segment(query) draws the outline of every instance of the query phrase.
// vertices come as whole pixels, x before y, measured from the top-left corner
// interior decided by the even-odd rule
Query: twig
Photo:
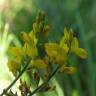
[[[31,96],[37,92],[45,86],[51,79],[56,73],[60,67],[59,65],[53,72],[47,80],[48,81],[46,81],[38,87],[27,96]]]
[[[22,71],[20,73],[10,85],[5,89],[4,90],[0,95],[1,96],[2,96],[11,88],[22,75],[26,70],[27,69],[29,65],[30,59],[29,59],[27,63],[24,67]]]

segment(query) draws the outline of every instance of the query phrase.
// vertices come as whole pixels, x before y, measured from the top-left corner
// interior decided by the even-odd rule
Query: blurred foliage
[[[22,31],[26,31],[27,32],[31,30],[33,21],[34,21],[34,17],[35,17],[38,10],[39,9],[45,11],[47,15],[49,25],[51,26],[51,32],[52,36],[49,37],[53,40],[59,40],[63,33],[63,29],[64,27],[71,28],[77,32],[78,33],[78,37],[83,48],[84,47],[88,52],[88,58],[86,61],[82,61],[82,60],[78,58],[72,57],[69,62],[74,65],[75,63],[77,66],[78,70],[77,74],[76,74],[72,76],[64,74],[62,74],[56,78],[57,81],[60,85],[65,95],[66,96],[96,96],[96,68],[96,50],[96,37],[96,26],[95,28],[96,22],[96,0],[25,0],[27,1],[21,0],[12,0],[10,3],[10,0],[5,1],[5,2],[1,11],[2,15],[0,21],[2,18],[2,26],[0,22],[0,27],[1,25],[0,29],[7,22],[10,24],[10,32],[12,32],[18,36],[18,33]]]

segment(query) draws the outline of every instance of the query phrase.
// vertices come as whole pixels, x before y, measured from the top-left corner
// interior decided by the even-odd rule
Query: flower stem
[[[13,86],[22,75],[26,70],[27,69],[29,65],[30,59],[29,59],[27,63],[24,67],[20,73],[10,85],[5,89],[4,90],[0,95],[1,96],[2,96]]]
[[[33,95],[45,86],[51,79],[57,72],[59,70],[60,66],[58,66],[49,77],[46,81],[34,90],[27,96],[32,96]]]

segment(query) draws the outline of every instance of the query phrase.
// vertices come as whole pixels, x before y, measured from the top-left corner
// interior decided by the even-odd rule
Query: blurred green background
[[[6,67],[6,72],[4,68],[5,66],[7,66],[1,63],[6,63],[7,61],[6,56],[6,52],[11,41],[12,42],[13,41],[16,45],[20,45],[20,43],[18,39],[18,36],[21,31],[25,31],[28,32],[32,29],[32,25],[35,20],[36,15],[39,9],[46,13],[46,18],[51,28],[50,33],[50,39],[58,41],[61,37],[63,35],[63,31],[64,27],[71,28],[75,31],[78,32],[78,37],[80,42],[80,46],[86,49],[88,53],[88,59],[86,60],[80,60],[82,59],[72,57],[72,59],[70,59],[70,63],[74,66],[74,64],[77,68],[77,73],[73,75],[62,74],[58,75],[54,78],[55,85],[56,83],[57,92],[49,92],[45,94],[40,95],[43,96],[50,96],[51,93],[51,96],[96,96],[96,0],[0,0],[0,86],[0,91],[2,91],[3,87],[7,86],[5,85],[1,84],[5,82],[7,83],[12,80],[12,76],[9,75],[12,73],[7,73],[8,69]],[[1,64],[2,64],[3,68],[1,67]],[[6,61],[6,62],[2,62],[5,61]]]

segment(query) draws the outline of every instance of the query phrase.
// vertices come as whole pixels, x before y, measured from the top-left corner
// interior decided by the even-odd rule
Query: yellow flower
[[[11,47],[8,49],[9,55],[10,56],[11,53],[12,57],[10,57],[12,59],[8,59],[8,67],[9,69],[13,74],[15,77],[17,74],[18,70],[20,70],[22,62],[22,61],[24,54],[23,48],[15,47]]]
[[[33,31],[36,35],[39,31],[38,28],[39,30],[39,25],[36,21],[34,24],[33,22]]]
[[[62,46],[64,44],[68,44],[72,38],[73,36],[72,32],[71,31],[66,29],[65,27],[64,30],[64,35],[60,41],[60,45]]]
[[[24,53],[23,48],[15,47],[11,47],[8,49],[9,55],[10,53],[13,57],[14,58],[20,63],[22,62],[22,57],[23,59]]]
[[[45,50],[49,57],[55,60],[57,61],[55,62],[62,64],[60,63],[65,63],[63,62],[67,59],[67,55],[65,50],[57,44],[55,43],[45,43]]]
[[[71,51],[73,52],[77,51],[76,50],[79,46],[78,40],[75,36],[72,40],[71,45]]]
[[[34,33],[33,32],[32,30],[31,33],[30,31],[28,35],[30,42],[31,45],[36,45],[38,40],[37,39]]]
[[[18,71],[20,70],[21,66],[21,65],[18,61],[10,59],[8,59],[8,66],[9,70],[13,73],[14,76],[16,76]]]
[[[22,48],[16,47],[9,47],[8,51],[12,54],[18,56],[18,55],[22,56],[23,55],[23,51]]]
[[[28,33],[22,32],[20,34],[20,38],[25,42],[30,44],[31,45],[36,45],[37,44],[37,40],[35,34],[34,35],[33,31],[32,31]]]
[[[69,52],[67,51],[75,53],[77,55],[81,58],[83,59],[87,58],[87,53],[83,48],[79,48],[79,46],[78,39],[72,35],[74,34],[69,30],[69,32],[65,27],[64,29],[64,35],[60,41],[60,47],[61,47],[67,52],[65,53]],[[70,50],[69,51],[69,49],[70,49]]]
[[[65,27],[64,29],[64,39],[66,41],[64,42],[69,41],[70,37],[70,33]]]
[[[33,67],[38,68],[46,68],[47,67],[47,63],[43,62],[45,61],[41,59],[34,59],[30,61],[32,62],[31,63]]]
[[[61,38],[60,45],[60,47],[63,48],[66,53],[68,53],[69,49],[68,45],[66,43],[65,44]]]
[[[86,51],[82,48],[79,48],[79,45],[78,40],[75,36],[72,40],[71,47],[71,52],[73,52],[81,58],[83,59],[87,58],[87,54],[88,55]]]
[[[70,46],[69,47],[70,43],[70,42],[73,37],[73,35],[71,31],[70,30],[68,31],[65,27],[64,30],[64,36],[61,38],[60,43],[60,47],[62,47],[66,52],[67,53],[68,53]]]
[[[76,50],[76,54],[83,59],[86,59],[88,54],[87,53],[83,48],[79,48]]]
[[[30,42],[28,35],[26,32],[20,32],[20,38],[25,42]]]
[[[32,57],[33,58],[37,56],[38,56],[38,52],[37,47],[33,45],[33,46],[27,43],[25,43],[24,46],[24,53],[28,56]]]
[[[21,39],[25,42],[23,49],[24,49],[24,53],[28,56],[29,56],[33,58],[37,56],[38,55],[38,51],[36,46],[37,44],[37,39],[34,34],[33,31],[29,32],[28,34],[24,32],[21,32],[20,35]]]
[[[55,57],[58,55],[59,47],[56,43],[46,43],[45,45],[45,49],[47,53],[49,56],[50,57],[54,58]]]

